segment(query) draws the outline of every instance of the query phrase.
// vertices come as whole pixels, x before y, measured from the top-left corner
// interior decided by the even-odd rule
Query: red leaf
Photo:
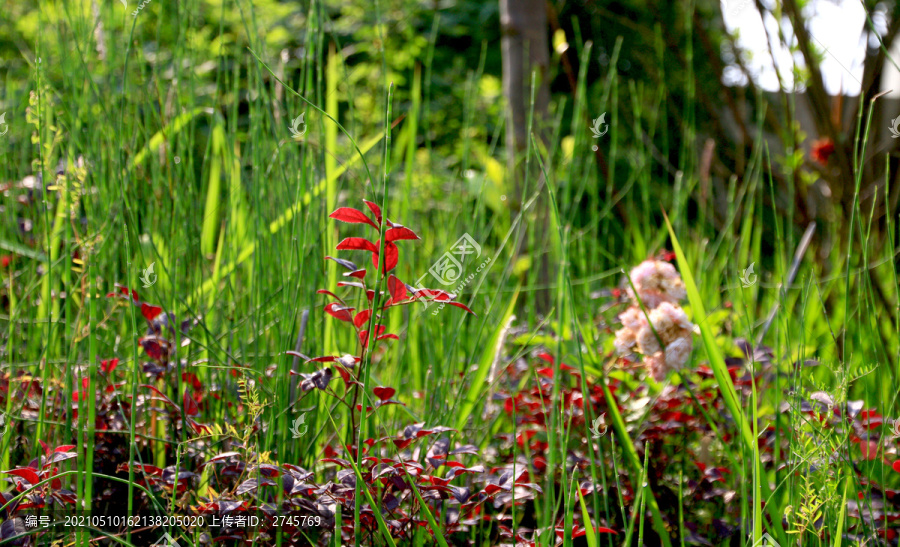
[[[390,333],[391,334],[387,334],[380,336],[377,337],[376,340],[381,340],[390,339],[399,340],[399,339],[398,335]]]
[[[380,207],[374,203],[366,200],[363,200],[375,217],[377,222],[380,224],[382,220],[382,215]]]
[[[359,338],[360,342],[363,347],[368,347],[368,341],[372,338],[368,336],[369,332],[368,330],[364,330],[359,332]],[[378,325],[376,328],[375,338],[377,339],[383,334],[386,329],[385,325]]]
[[[347,269],[351,271],[357,270],[357,266],[352,262],[348,260],[333,257],[329,256],[326,256],[325,259],[334,261],[342,266]]]
[[[398,450],[402,450],[411,444],[415,439],[392,439],[392,441],[395,445]]]
[[[446,479],[438,477],[424,475],[420,478],[429,482],[434,485],[441,486],[445,486],[453,479]]]
[[[599,533],[610,533],[616,535],[618,534],[615,530],[605,527],[597,527],[596,526],[595,531]]]
[[[346,207],[342,207],[337,209],[329,215],[332,218],[343,222],[352,223],[366,223],[378,229],[378,225],[362,212],[353,208]]]
[[[405,284],[396,277],[395,275],[391,274],[387,283],[388,289],[391,295],[391,303],[395,303],[407,298],[407,292]]]
[[[29,482],[30,484],[34,485],[40,482],[40,479],[37,473],[33,470],[29,468],[19,468],[7,471],[3,473],[15,475],[22,478]]]
[[[204,435],[213,433],[212,429],[208,426],[204,424],[200,423],[189,417],[188,416],[187,421],[193,431],[199,435]]]
[[[545,367],[536,370],[536,373],[540,375],[548,378],[552,378],[554,373],[553,367]],[[560,371],[570,371],[571,373],[572,375],[580,377],[580,375],[576,372],[571,372],[575,370],[573,367],[564,364],[560,364]],[[684,416],[684,413],[676,413],[679,415]]]
[[[339,297],[333,293],[325,289],[319,289],[318,291],[317,289],[317,294],[325,294],[334,298],[343,304],[343,300]]]
[[[157,394],[164,402],[176,408],[178,406],[170,399],[155,387],[151,385],[147,384],[143,384],[138,387],[148,388]]]
[[[338,282],[337,285],[339,287],[343,287],[348,286],[358,288],[363,290],[366,288],[365,287],[362,283],[358,282]]]
[[[75,390],[72,395],[72,400],[75,402],[82,401],[86,401],[87,397],[87,389],[89,386],[89,378],[82,378],[81,383],[83,389],[80,392],[80,399],[79,396],[79,391]]]
[[[317,357],[310,359],[309,358],[309,362],[334,362],[338,359],[337,358],[333,356],[320,356],[322,357]]]
[[[414,298],[418,299],[421,298],[429,298],[434,301],[450,301],[455,296],[440,289],[431,289],[423,288],[415,291]]]
[[[118,357],[113,359],[103,360],[101,362],[101,370],[107,374],[112,372],[117,366],[119,362]]]
[[[348,276],[353,277],[359,279],[364,279],[366,274],[366,269],[359,269],[353,271],[344,273],[345,276]]]
[[[379,386],[373,389],[374,395],[383,401],[392,397],[396,392],[395,388]]]
[[[385,243],[385,271],[392,271],[396,266],[399,259],[399,255],[397,245],[389,241]],[[381,271],[380,259],[377,248],[375,248],[373,256],[373,264],[377,271]]]
[[[49,456],[50,452],[48,445],[42,440],[39,440],[39,444],[40,443],[45,454],[45,456]]]
[[[354,325],[358,328],[368,321],[371,315],[372,311],[371,309],[367,309],[357,313],[353,320]]]
[[[900,460],[896,460],[892,465],[892,469],[897,472],[900,473]]]
[[[345,384],[350,384],[349,383],[351,379],[349,372],[342,367],[336,367],[336,368],[338,372],[341,376]]]
[[[378,250],[376,245],[366,239],[357,237],[348,237],[339,243],[336,248],[338,250],[366,250],[377,254]]]
[[[186,415],[191,416],[195,416],[199,414],[199,407],[196,401],[189,394],[187,390],[185,390],[183,398],[184,406],[184,411]]]
[[[465,310],[466,311],[471,314],[477,316],[473,311],[463,304],[462,304],[458,302],[448,302],[449,305],[458,307]]]
[[[421,239],[413,231],[405,227],[400,226],[388,229],[385,233],[385,241],[408,240],[416,240]]]
[[[158,467],[150,465],[135,464],[134,467],[135,470],[152,476],[161,476],[163,470]],[[123,463],[118,466],[117,471],[129,471],[129,463]]]
[[[334,317],[340,320],[350,322],[353,318],[351,312],[354,308],[343,307],[336,303],[329,303],[324,308],[325,312]]]
[[[184,372],[182,375],[182,380],[186,382],[190,383],[194,390],[199,391],[203,386],[202,382],[199,379],[194,373],[188,373]]]
[[[334,463],[340,466],[345,468],[351,465],[349,461],[339,458],[334,458],[328,457],[330,458],[325,458],[320,460],[320,462],[325,463]]]
[[[138,342],[139,342],[148,356],[154,359],[161,360],[165,359],[169,352],[169,341],[158,335],[151,335],[145,337],[139,338]]]
[[[116,284],[116,291],[108,293],[106,296],[109,297],[117,296],[128,297],[130,291],[130,296],[136,301],[140,300],[135,290],[130,290],[126,287],[118,284]]]
[[[162,307],[157,306],[153,306],[142,302],[141,307],[141,313],[148,321],[152,321],[163,311]]]
[[[54,451],[56,453],[67,452],[77,447],[75,446],[77,445],[63,445],[55,448]]]

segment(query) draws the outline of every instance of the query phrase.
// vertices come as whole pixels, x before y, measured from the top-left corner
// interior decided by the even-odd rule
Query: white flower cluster
[[[648,260],[635,267],[629,274],[635,290],[628,288],[627,293],[633,303],[619,317],[623,327],[616,332],[615,349],[619,355],[625,356],[637,353],[644,355],[644,364],[656,380],[662,380],[668,370],[681,368],[688,360],[692,347],[692,334],[694,327],[678,303],[686,297],[685,285],[674,267],[667,261]],[[640,307],[638,297],[648,312],[646,316]]]

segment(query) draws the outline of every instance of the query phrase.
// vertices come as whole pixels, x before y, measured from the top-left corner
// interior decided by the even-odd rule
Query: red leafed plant
[[[45,454],[34,459],[25,467],[19,467],[3,472],[14,477],[15,487],[15,492],[0,493],[4,505],[10,504],[6,509],[11,513],[27,509],[38,509],[57,504],[63,505],[75,503],[76,497],[75,493],[64,488],[61,480],[56,477],[59,472],[59,463],[76,457],[75,446],[69,445],[59,446],[51,450],[44,442],[39,441]],[[26,495],[19,497],[22,492]]]
[[[351,224],[364,224],[377,231],[375,241],[360,237],[347,237],[336,246],[339,251],[360,251],[371,253],[373,272],[347,259],[325,256],[347,270],[334,291],[347,286],[358,291],[347,297],[325,289],[317,291],[330,299],[323,309],[326,314],[355,330],[356,352],[340,356],[329,355],[310,358],[291,350],[286,353],[304,358],[309,363],[328,363],[325,368],[301,375],[300,390],[305,393],[317,388],[328,391],[349,407],[351,426],[348,445],[329,449],[321,463],[336,464],[340,469],[334,477],[329,496],[352,514],[356,492],[355,475],[350,462],[336,456],[345,449],[351,458],[357,459],[360,473],[365,483],[375,490],[374,497],[383,501],[388,530],[396,537],[403,538],[419,527],[428,525],[417,509],[417,499],[438,502],[452,498],[461,507],[448,514],[434,506],[430,509],[442,523],[445,534],[456,532],[466,518],[475,519],[485,502],[511,491],[514,485],[531,492],[530,486],[523,486],[509,474],[501,476],[494,488],[480,491],[450,484],[457,477],[486,475],[484,467],[479,465],[470,467],[447,457],[455,454],[475,454],[475,447],[467,446],[452,451],[449,438],[439,438],[426,453],[427,466],[418,463],[420,449],[412,446],[418,439],[432,434],[453,431],[443,426],[420,423],[407,426],[399,437],[366,438],[362,417],[386,405],[403,403],[393,399],[397,389],[386,386],[370,386],[368,369],[378,342],[399,338],[396,334],[386,332],[385,313],[388,309],[421,301],[446,303],[474,314],[467,306],[454,301],[455,296],[444,291],[414,287],[405,283],[394,273],[399,263],[399,241],[420,239],[415,232],[382,216],[381,208],[369,201],[364,201],[372,216],[354,208],[340,207],[329,216],[334,219]],[[361,510],[359,523],[347,522],[341,531],[347,542],[361,532],[357,527],[374,532],[377,528],[373,509],[367,505]],[[346,386],[344,398],[327,389],[336,370]],[[334,510],[319,512],[330,524],[334,518]],[[443,467],[450,468],[444,477],[429,474]],[[297,480],[309,481],[308,475],[297,467]],[[306,502],[298,497],[298,507]],[[528,497],[523,490],[521,498]]]
[[[365,224],[377,231],[375,242],[362,237],[347,237],[336,246],[336,250],[364,251],[372,254],[373,273],[349,260],[326,255],[325,260],[332,260],[347,270],[343,276],[349,280],[336,283],[338,288],[351,287],[361,291],[356,299],[358,308],[334,292],[324,289],[316,291],[334,300],[324,305],[323,312],[355,329],[358,344],[356,353],[342,356],[319,356],[311,359],[292,350],[286,353],[306,358],[308,362],[331,363],[353,394],[350,406],[354,446],[356,431],[356,412],[369,412],[388,404],[403,404],[390,398],[395,392],[394,388],[378,387],[373,389],[372,405],[358,404],[360,389],[368,389],[363,367],[378,341],[399,339],[396,334],[386,332],[383,313],[390,308],[411,304],[419,301],[428,302],[435,301],[450,304],[474,314],[467,306],[453,300],[456,296],[438,289],[417,288],[403,282],[393,273],[399,262],[399,250],[396,241],[421,239],[414,231],[383,217],[380,207],[374,203],[364,200],[374,219],[362,211],[343,206],[331,213],[330,218],[352,224]],[[310,374],[301,374],[300,390],[307,392],[314,388],[325,389],[333,376],[333,370],[327,367]],[[375,278],[367,284],[367,278]]]
[[[106,297],[116,297],[129,301],[138,308],[148,324],[146,334],[138,340],[147,355],[152,361],[144,364],[143,368],[145,373],[159,377],[178,368],[170,358],[175,353],[177,335],[174,315],[164,312],[162,307],[141,301],[137,292],[122,285],[116,285],[116,291],[108,293]],[[181,333],[181,342],[184,346],[188,341],[183,337],[191,327],[197,323],[197,319],[190,319],[182,322],[177,326]],[[117,365],[117,359],[115,364],[101,363],[103,371],[109,373]]]

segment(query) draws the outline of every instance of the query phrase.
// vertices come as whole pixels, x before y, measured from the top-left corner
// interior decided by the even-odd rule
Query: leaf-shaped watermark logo
[[[302,412],[293,422],[290,430],[294,439],[299,438],[305,434],[307,430],[307,425],[305,424],[306,414]]]
[[[157,542],[151,545],[151,547],[179,547],[179,545],[175,539],[168,533],[166,532]]]
[[[751,263],[749,267],[743,270],[740,279],[742,284],[745,289],[755,284],[758,279],[754,272],[754,267],[755,263]]]
[[[155,262],[151,262],[151,264],[144,270],[140,279],[142,282],[144,287],[148,288],[154,284],[157,280],[157,276],[154,271]]]
[[[304,120],[305,113],[301,113],[298,117],[294,118],[289,129],[295,139],[299,139],[301,137],[306,133],[307,129],[306,124]]]
[[[607,430],[607,426],[604,422],[604,415],[600,415],[592,421],[592,426],[588,429],[591,431],[593,439],[598,439],[605,434]]]
[[[589,128],[593,134],[593,138],[599,138],[606,134],[609,129],[609,125],[605,121],[606,111],[597,118],[592,120],[593,125]],[[593,145],[591,149],[595,151],[599,149],[597,145]],[[601,126],[605,126],[606,127],[601,130]]]
[[[890,426],[889,432],[891,440],[894,441],[900,439],[900,418],[893,420],[889,420],[888,423]]]
[[[762,537],[758,540],[754,547],[781,547],[768,533],[764,533]]]

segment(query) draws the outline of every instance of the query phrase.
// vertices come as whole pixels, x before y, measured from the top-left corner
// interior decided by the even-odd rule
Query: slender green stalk
[[[132,369],[131,392],[131,415],[129,421],[129,451],[128,466],[127,515],[133,515],[134,499],[134,471],[135,465],[136,435],[135,431],[137,419],[135,415],[135,411],[137,404],[137,389],[143,372],[138,356],[138,336],[136,320],[136,307],[132,302],[132,294],[128,295],[132,335]],[[123,222],[123,230],[127,268],[128,272],[133,272],[127,222]],[[133,287],[134,273],[130,273],[127,278],[130,280],[129,287]],[[126,542],[131,543],[131,531],[130,527],[126,534]]]

